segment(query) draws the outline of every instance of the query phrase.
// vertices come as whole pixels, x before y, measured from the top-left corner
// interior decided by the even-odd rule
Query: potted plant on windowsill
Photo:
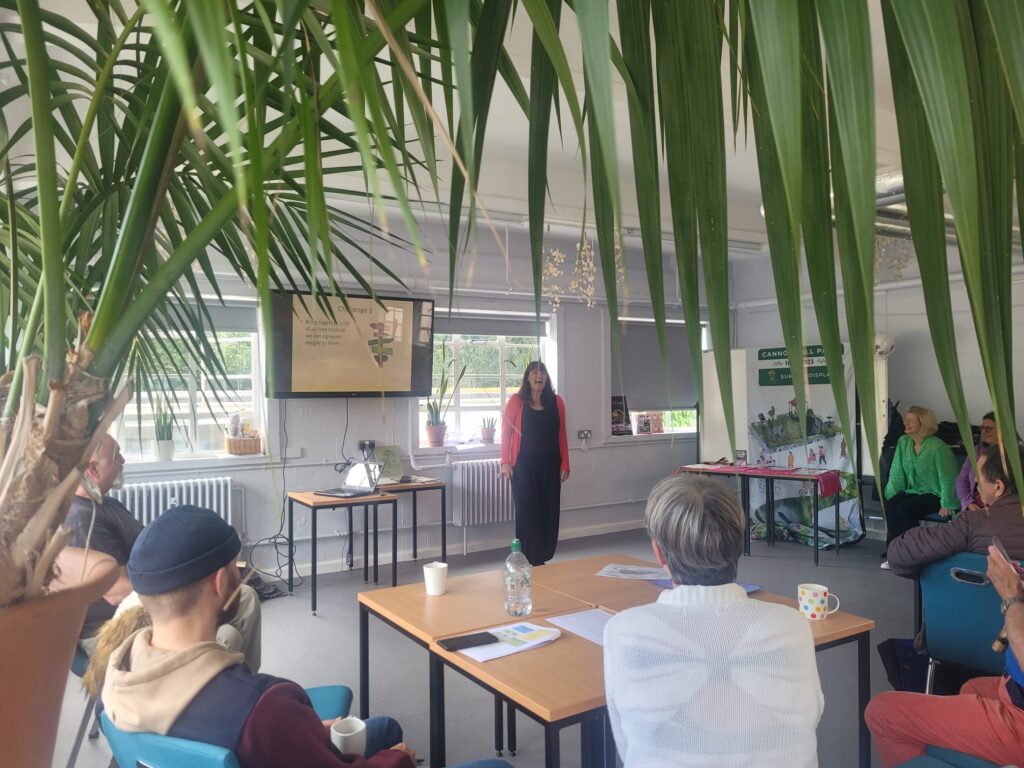
[[[164,407],[164,400],[159,400],[155,406],[154,415],[155,447],[155,453],[158,461],[173,461],[175,451],[173,439],[173,417],[171,412]]]
[[[448,370],[455,361],[447,358],[447,346],[442,343],[441,356],[441,376],[435,398],[428,398],[427,405],[427,418],[426,427],[429,447],[440,447],[444,445],[447,426],[445,422],[445,418],[464,375],[466,370],[465,364],[459,371],[449,392],[449,379]]]
[[[496,425],[496,417],[485,417],[482,422],[481,431],[481,439],[484,444],[493,444],[495,439]]]

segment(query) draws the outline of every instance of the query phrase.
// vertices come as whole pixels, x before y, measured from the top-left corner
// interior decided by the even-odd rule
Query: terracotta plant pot
[[[495,439],[496,428],[481,428],[481,441],[486,444],[494,444]]]
[[[428,445],[431,447],[442,447],[444,444],[445,436],[447,427],[445,423],[440,425],[427,425]]]
[[[107,591],[116,579],[116,568],[106,563],[92,570],[92,576],[82,583],[42,598],[0,609],[0,688],[4,693],[0,698],[0,736],[4,765],[46,768],[51,766],[64,691],[78,636],[88,606]]]

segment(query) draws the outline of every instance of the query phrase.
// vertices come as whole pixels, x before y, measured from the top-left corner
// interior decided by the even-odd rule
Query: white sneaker
[[[888,560],[882,562],[880,566],[881,569],[886,570],[891,570],[891,567]]]

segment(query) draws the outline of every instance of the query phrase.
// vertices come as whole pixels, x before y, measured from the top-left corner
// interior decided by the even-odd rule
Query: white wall
[[[890,399],[901,402],[901,412],[911,403],[932,407],[940,420],[953,418],[932,345],[921,287],[912,263],[906,266],[902,280],[889,273],[881,275],[875,297],[875,323],[877,331],[888,333],[895,341],[895,351],[888,361]],[[762,259],[734,265],[735,336],[734,347],[751,347],[782,343],[781,325],[772,290],[771,270],[766,254]],[[992,408],[982,369],[980,354],[965,288],[955,263],[955,254],[951,254],[951,275],[950,284],[961,374],[968,407],[974,420]],[[1014,351],[1013,370],[1016,381],[1024,381],[1024,355],[1016,354],[1024,344],[1024,275],[1017,271],[1012,283]],[[811,300],[804,301],[804,326],[807,343],[819,341]],[[1017,413],[1024,413],[1024,392],[1019,385],[1015,393]],[[840,294],[840,324],[845,338],[847,324]]]
[[[654,482],[696,456],[692,437],[649,436],[629,438],[610,438],[610,369],[606,312],[603,306],[589,310],[577,302],[563,301],[554,323],[557,346],[556,388],[566,401],[572,474],[562,491],[561,538],[639,527],[647,494]],[[338,479],[331,465],[341,457],[341,440],[346,428],[346,401],[342,399],[269,400],[267,438],[273,458],[229,457],[217,460],[177,460],[171,464],[126,466],[127,482],[227,474],[244,489],[245,539],[250,544],[276,533],[282,527],[283,497],[287,491],[331,487]],[[525,232],[516,230],[509,233],[511,268],[507,270],[489,235],[480,234],[477,257],[466,260],[456,304],[461,307],[532,311],[532,290]],[[345,453],[355,455],[359,438],[400,446],[408,468],[411,424],[416,405],[412,398],[372,398],[349,399]],[[447,255],[441,251],[423,268],[405,251],[377,247],[374,253],[403,275],[418,295],[432,295],[442,305],[449,303],[443,289],[431,294],[429,287],[446,285]],[[318,513],[318,572],[342,568],[347,525],[342,511]],[[419,498],[419,558],[436,556],[440,546],[438,493],[426,493]],[[468,528],[467,541],[470,550],[505,548],[512,537],[512,523]],[[309,574],[309,512],[296,508],[297,560],[301,574]],[[400,502],[399,559],[411,558],[411,500]],[[630,274],[631,315],[644,314],[645,282],[639,274]],[[391,561],[390,515],[381,515],[380,562]],[[255,550],[252,562],[264,569],[274,570],[279,558],[265,543]],[[449,552],[461,552],[463,529],[448,528]],[[355,517],[356,567],[361,567],[361,509]],[[575,432],[587,428],[595,435],[584,453]],[[435,451],[419,458],[420,463],[444,464],[443,452]],[[451,471],[441,467],[420,472],[451,482]],[[575,239],[552,237],[572,258]],[[462,458],[497,457],[497,449],[482,449]],[[377,289],[399,295],[402,291],[377,279]],[[428,238],[444,242],[436,228],[428,229]],[[628,254],[627,262],[633,264],[637,254]],[[283,463],[278,459],[285,450],[288,457]],[[665,283],[676,279],[668,272]],[[285,563],[282,544],[280,562]]]

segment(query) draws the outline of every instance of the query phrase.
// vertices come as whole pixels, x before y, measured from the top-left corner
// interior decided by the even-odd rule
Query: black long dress
[[[559,416],[555,404],[538,411],[527,403],[523,407],[520,448],[513,471],[511,482],[516,509],[516,537],[522,542],[522,551],[532,565],[542,565],[553,557],[558,541],[560,506],[560,483]]]

